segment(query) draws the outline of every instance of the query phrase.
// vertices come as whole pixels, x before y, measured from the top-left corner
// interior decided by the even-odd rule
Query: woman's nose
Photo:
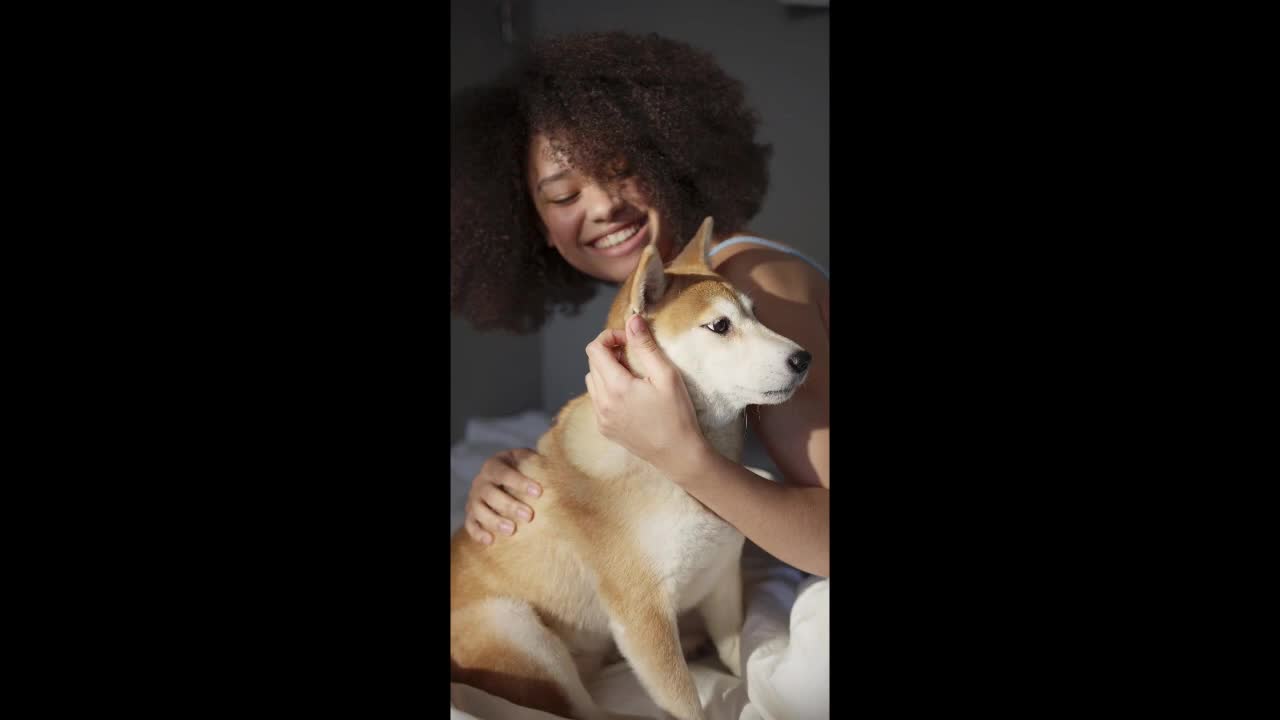
[[[591,219],[604,222],[611,221],[616,213],[622,208],[625,203],[620,188],[609,189],[596,185],[591,188],[589,196]]]

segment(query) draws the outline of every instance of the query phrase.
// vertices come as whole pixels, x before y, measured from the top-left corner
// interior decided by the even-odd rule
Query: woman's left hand
[[[661,470],[671,462],[696,453],[704,442],[687,389],[679,372],[657,345],[644,320],[634,315],[627,323],[627,331],[606,330],[586,347],[590,371],[586,377],[586,385],[595,411],[598,427],[604,436]],[[635,377],[619,361],[614,353],[631,344],[631,358],[640,377]]]

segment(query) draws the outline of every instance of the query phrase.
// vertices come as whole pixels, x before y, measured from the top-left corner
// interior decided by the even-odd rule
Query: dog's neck
[[[561,434],[565,441],[564,449],[568,460],[575,466],[592,477],[605,480],[631,472],[635,462],[651,467],[631,454],[620,445],[604,437],[599,431],[593,407],[587,394],[578,397],[565,418],[564,424],[572,427]],[[717,451],[735,462],[740,462],[745,438],[745,410],[703,391],[694,380],[684,375],[686,386],[702,433]]]
[[[693,405],[699,425],[705,437],[712,441],[722,453],[733,454],[740,452],[745,425],[743,409],[717,399],[702,391],[697,385],[686,378],[686,387]]]
[[[561,430],[558,434],[563,441],[562,450],[570,463],[590,477],[601,480],[608,480],[634,473],[639,465],[651,472],[656,472],[651,465],[636,457],[620,445],[606,438],[599,430],[594,410],[588,396],[584,394],[575,399],[565,412],[557,418]],[[730,413],[725,409],[703,402],[701,394],[690,388],[698,421],[704,436],[718,452],[736,462],[740,462],[745,436],[745,421],[742,410]]]

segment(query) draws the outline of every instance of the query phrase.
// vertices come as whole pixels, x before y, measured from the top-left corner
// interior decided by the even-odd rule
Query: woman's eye
[[[730,322],[728,318],[723,317],[712,323],[705,326],[714,333],[723,334],[730,328]]]
[[[568,204],[578,197],[579,193],[576,192],[561,198],[551,200],[552,204],[563,205]]]

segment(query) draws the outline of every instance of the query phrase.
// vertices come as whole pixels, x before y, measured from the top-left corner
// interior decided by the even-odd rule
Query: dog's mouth
[[[788,386],[779,389],[762,391],[761,394],[765,400],[763,404],[778,404],[790,399],[807,378],[808,374],[807,372],[796,377]]]
[[[797,383],[785,389],[773,390],[768,390],[761,393],[764,399],[764,404],[777,404],[787,401],[794,393],[801,383]]]

